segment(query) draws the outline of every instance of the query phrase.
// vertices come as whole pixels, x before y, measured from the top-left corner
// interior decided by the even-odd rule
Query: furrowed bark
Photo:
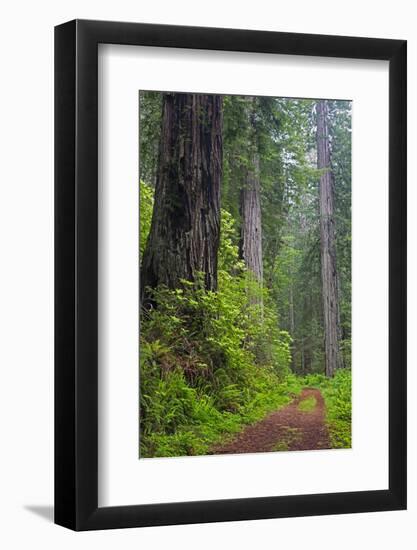
[[[163,283],[170,288],[178,288],[181,279],[195,281],[198,272],[203,273],[205,287],[209,290],[217,289],[217,260],[220,232],[220,185],[222,165],[222,97],[217,95],[166,93],[163,99],[162,127],[154,206],[150,232],[144,253],[141,270],[141,303],[149,297],[148,287],[152,289]]]
[[[250,145],[250,162],[247,170],[246,179],[240,193],[241,234],[240,237],[240,255],[243,260],[248,271],[254,277],[256,281],[262,284],[263,276],[262,235],[262,226],[260,192],[260,164],[253,117],[254,115],[254,104],[255,98],[251,98],[251,107],[252,111],[249,115],[250,134],[252,141]],[[262,299],[260,298],[254,301],[262,303]]]
[[[321,272],[325,341],[325,372],[327,376],[332,377],[336,369],[342,367],[339,347],[340,321],[339,310],[338,279],[336,259],[333,180],[330,165],[330,148],[328,128],[328,108],[326,100],[319,100],[317,104],[317,166],[323,172],[320,178],[319,189],[320,230],[321,250]]]
[[[259,156],[255,153],[253,157],[252,164],[248,171],[244,188],[241,191],[241,214],[242,218],[241,235],[241,255],[247,268],[254,276],[257,281],[261,282],[263,277],[262,254],[262,237],[261,218],[260,195],[259,168]]]

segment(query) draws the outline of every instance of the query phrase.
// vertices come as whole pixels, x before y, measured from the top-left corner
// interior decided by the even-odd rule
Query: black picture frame
[[[55,523],[76,530],[85,530],[255,519],[395,510],[406,509],[406,41],[212,28],[205,28],[97,21],[75,20],[55,27]],[[389,60],[389,489],[328,494],[312,494],[191,502],[102,507],[98,507],[98,313],[98,45],[103,43],[331,57],[382,60]]]

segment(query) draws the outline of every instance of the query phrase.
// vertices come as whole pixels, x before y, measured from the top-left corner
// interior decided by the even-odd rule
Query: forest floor
[[[319,389],[305,388],[292,402],[283,408],[270,414],[260,421],[247,427],[230,442],[216,446],[212,449],[210,454],[229,454],[277,451],[289,451],[306,450],[327,449],[331,448],[328,432],[325,421],[325,406],[323,397]]]

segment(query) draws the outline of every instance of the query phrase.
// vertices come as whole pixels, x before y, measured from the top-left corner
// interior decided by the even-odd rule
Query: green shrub
[[[140,228],[139,234],[140,240],[140,258],[142,257],[146,244],[150,229],[153,209],[154,195],[154,191],[152,187],[141,180],[139,184],[140,216],[139,214]]]
[[[335,376],[327,388],[323,392],[327,408],[327,417],[331,441],[333,448],[351,448],[351,371],[348,369],[339,369]]]

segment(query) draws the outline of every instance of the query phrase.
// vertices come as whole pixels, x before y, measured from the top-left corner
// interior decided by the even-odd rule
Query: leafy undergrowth
[[[317,388],[320,390],[324,398],[326,407],[326,420],[328,427],[330,438],[332,448],[351,448],[351,369],[339,369],[333,378],[327,378],[323,375],[319,374],[309,375],[303,379],[305,386]]]

